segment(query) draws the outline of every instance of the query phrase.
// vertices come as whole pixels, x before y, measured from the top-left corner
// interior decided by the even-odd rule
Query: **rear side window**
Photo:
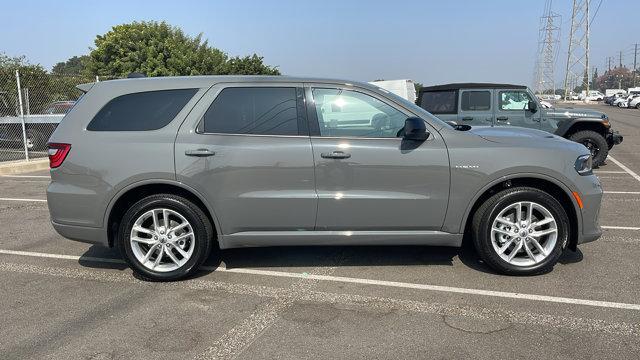
[[[87,126],[87,130],[96,131],[140,131],[160,129],[170,123],[199,89],[174,89],[156,91],[133,93],[120,96],[111,100],[100,110]]]
[[[433,91],[423,92],[421,97],[420,106],[424,109],[433,114],[457,114],[457,90],[451,90],[449,91]]]
[[[461,96],[461,110],[466,111],[477,111],[490,110],[491,106],[491,95],[490,91],[464,91]]]
[[[232,87],[223,89],[213,102],[204,115],[204,133],[243,134],[272,135],[298,135],[298,116],[296,94],[296,88],[282,87]]]

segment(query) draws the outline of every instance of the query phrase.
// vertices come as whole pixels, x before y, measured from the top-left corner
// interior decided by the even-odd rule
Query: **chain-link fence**
[[[78,84],[97,81],[97,78],[78,75],[57,75],[24,69],[22,70],[0,70],[0,161],[28,160],[47,156],[46,144],[50,136],[63,118],[65,113],[70,110],[82,93],[76,88]]]

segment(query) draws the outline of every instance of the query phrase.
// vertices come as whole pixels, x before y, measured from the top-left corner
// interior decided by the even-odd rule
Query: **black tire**
[[[596,167],[603,165],[608,155],[609,147],[605,138],[603,135],[595,131],[589,130],[584,130],[571,134],[569,137],[570,140],[580,143],[584,145],[591,151],[593,159],[593,166]]]
[[[636,104],[635,108],[638,109],[640,109],[640,102],[637,104]]]
[[[507,275],[533,275],[550,271],[557,262],[567,244],[570,230],[570,225],[568,217],[562,205],[553,197],[547,193],[538,189],[529,187],[515,187],[498,192],[491,197],[475,212],[472,223],[472,233],[475,247],[481,259],[494,270]],[[556,220],[558,231],[557,241],[553,249],[543,261],[531,266],[519,266],[511,264],[500,257],[493,248],[491,236],[491,229],[493,222],[500,211],[509,205],[522,201],[529,201],[537,203],[547,208]]]
[[[209,256],[215,236],[212,225],[207,217],[200,208],[185,198],[170,194],[159,194],[146,197],[133,204],[125,213],[119,227],[116,242],[121,253],[128,264],[137,275],[146,281],[172,281],[182,279],[194,273],[198,268]],[[148,269],[135,257],[129,239],[129,235],[137,218],[153,208],[166,208],[177,212],[181,215],[190,223],[194,233],[194,251],[189,260],[179,268],[169,272],[159,272]]]

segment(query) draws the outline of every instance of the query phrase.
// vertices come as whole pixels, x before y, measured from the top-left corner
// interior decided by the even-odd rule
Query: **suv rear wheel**
[[[569,138],[571,140],[583,144],[590,152],[592,156],[593,160],[593,165],[597,167],[603,165],[608,155],[609,147],[606,140],[604,136],[597,132],[592,130],[582,130],[570,135]]]
[[[185,198],[169,194],[160,194],[146,197],[138,201],[127,210],[121,222],[118,235],[118,245],[120,250],[127,262],[134,271],[144,279],[154,281],[170,281],[186,277],[196,270],[202,264],[209,254],[213,235],[213,229],[206,215],[195,205]]]
[[[569,222],[566,212],[559,202],[547,193],[537,189],[528,187],[517,187],[498,192],[486,201],[475,213],[472,224],[473,228],[474,243],[480,257],[490,266],[501,273],[513,275],[529,275],[548,271],[557,263],[567,243],[569,231]]]

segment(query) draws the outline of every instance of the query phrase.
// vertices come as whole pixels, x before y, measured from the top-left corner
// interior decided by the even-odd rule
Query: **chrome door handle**
[[[500,121],[507,121],[508,119],[508,117],[506,116],[500,116],[495,118],[497,119],[495,120]]]
[[[338,159],[346,159],[351,157],[351,154],[343,152],[344,151],[332,151],[334,152],[325,153],[321,153],[321,157],[323,158]]]
[[[465,121],[472,121],[473,119],[473,117],[463,117],[462,120]]]
[[[186,150],[185,153],[186,156],[201,157],[205,157],[214,156],[215,154],[216,153],[208,149],[202,148],[201,149],[191,150]]]

